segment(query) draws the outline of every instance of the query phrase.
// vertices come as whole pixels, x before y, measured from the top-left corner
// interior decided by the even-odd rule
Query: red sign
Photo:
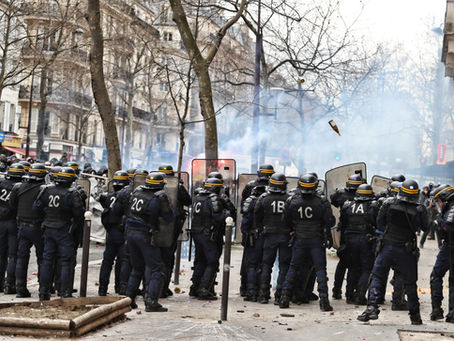
[[[445,165],[446,163],[446,157],[447,145],[443,143],[439,143],[441,144],[437,144],[437,159],[436,164],[441,165]]]

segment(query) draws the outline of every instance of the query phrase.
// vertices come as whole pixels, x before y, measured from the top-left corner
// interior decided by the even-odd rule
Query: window
[[[173,36],[172,33],[168,32],[164,32],[163,36],[163,40],[166,41],[171,41],[173,40]]]
[[[52,112],[50,117],[51,127],[51,134],[59,134],[60,129],[59,131],[60,125],[59,118],[57,114],[58,113]]]
[[[167,115],[167,108],[165,106],[161,106],[157,111],[157,121],[163,123],[167,122],[166,121]]]
[[[167,82],[161,82],[159,86],[160,91],[163,92],[167,92],[169,91],[169,87]]]

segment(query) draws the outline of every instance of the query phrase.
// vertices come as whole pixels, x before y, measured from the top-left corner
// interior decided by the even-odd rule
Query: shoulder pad
[[[248,182],[247,185],[251,186],[255,186],[256,184],[256,180],[252,180]]]
[[[252,196],[250,196],[244,201],[242,209],[243,213],[248,213],[252,208],[252,204],[256,197]]]
[[[380,206],[380,204],[378,200],[374,200],[372,201],[371,202],[371,207],[375,208]]]
[[[219,196],[214,193],[211,193],[209,196],[210,199],[212,204],[213,211],[214,213],[218,213],[222,211],[223,207],[222,203],[219,197]]]
[[[166,196],[165,190],[163,189],[161,190],[160,190],[156,192],[155,191],[155,196],[160,197],[164,196],[165,194]]]
[[[444,215],[444,217],[445,221],[449,223],[454,224],[454,205],[452,205]]]
[[[397,202],[397,198],[395,197],[388,197],[390,198],[386,198],[383,202],[383,205],[389,205]]]

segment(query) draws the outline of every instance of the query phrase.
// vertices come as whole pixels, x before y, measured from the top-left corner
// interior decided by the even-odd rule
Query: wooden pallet
[[[77,337],[85,334],[101,326],[117,320],[125,319],[125,314],[131,310],[130,306],[131,300],[129,297],[120,296],[118,297],[99,297],[71,298],[57,299],[49,301],[35,302],[24,302],[0,303],[0,334],[9,335],[19,335],[41,337]],[[35,309],[45,309],[45,307],[57,307],[63,309],[71,307],[76,307],[95,306],[94,308],[72,319],[31,318],[27,317],[12,317],[2,316],[2,309],[9,308],[15,306],[23,306]]]

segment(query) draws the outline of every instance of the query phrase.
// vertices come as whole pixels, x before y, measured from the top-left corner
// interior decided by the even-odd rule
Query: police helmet
[[[365,201],[372,200],[374,199],[374,195],[372,187],[368,184],[363,184],[359,185],[356,191],[355,198],[356,200],[361,201]]]
[[[151,172],[147,177],[144,184],[145,187],[151,189],[163,189],[166,183],[165,180],[165,176],[163,173],[159,172]]]
[[[28,172],[30,168],[31,164],[29,162],[25,161],[21,160],[23,161],[19,161],[19,162],[24,168],[25,172]]]
[[[280,173],[276,173],[272,174],[269,180],[269,183],[268,188],[270,192],[278,192],[282,193],[286,192],[287,188],[287,183],[286,177],[284,174]]]
[[[63,166],[68,167],[73,168],[77,175],[80,171],[78,163],[73,161],[69,161],[71,162],[68,162]]]
[[[420,191],[417,182],[413,180],[405,180],[402,184],[397,195],[397,197],[399,200],[408,202],[413,203],[418,203],[419,201],[419,193]]]
[[[46,168],[43,164],[37,163],[35,164],[33,164],[30,166],[29,173],[28,177],[29,179],[40,180],[44,179],[47,173],[47,169]]]
[[[257,169],[257,174],[259,178],[268,179],[275,173],[273,166],[269,164],[262,164],[264,165],[260,165],[258,171]]]
[[[400,188],[402,184],[402,182],[397,181],[393,181],[389,186],[388,191],[390,196],[396,197],[399,192]]]
[[[77,178],[77,177],[76,173],[74,169],[70,167],[62,167],[58,173],[56,178],[55,181],[55,182],[60,183],[70,183],[74,182]]]
[[[124,187],[124,186],[128,185],[129,182],[128,177],[128,173],[124,171],[120,170],[121,171],[116,171],[114,174],[112,184],[114,186]]]
[[[301,175],[298,181],[298,188],[302,193],[306,194],[310,194],[315,193],[318,185],[318,181],[316,177],[314,175],[307,173],[309,174],[305,174]]]
[[[58,174],[61,170],[62,167],[57,166],[55,167],[50,168],[49,172],[51,179],[51,180],[55,180],[57,178]]]
[[[313,175],[318,181],[318,174],[315,172],[308,172],[307,174]]]
[[[432,190],[430,194],[434,199],[438,199],[444,202],[446,202],[454,198],[454,190],[452,186],[447,184],[444,184]]]
[[[129,178],[133,178],[135,174],[136,170],[135,168],[131,168],[133,169],[129,169],[127,170],[128,176]]]
[[[406,179],[404,175],[402,174],[396,174],[391,177],[391,181],[393,181],[404,182]]]
[[[159,165],[158,171],[163,173],[169,176],[173,176],[174,175],[174,171],[172,166],[170,165],[161,165],[160,167]]]
[[[362,178],[360,174],[354,174],[349,177],[346,183],[346,187],[347,189],[356,191],[359,186],[360,185],[364,183]]]
[[[150,174],[149,173],[147,170],[141,169],[136,169],[134,173],[134,177],[146,177]]]
[[[222,181],[223,183],[223,176],[220,172],[214,171],[209,173],[207,178],[209,179],[212,178],[216,178]]]
[[[219,194],[221,189],[223,186],[223,181],[215,177],[211,178],[209,178],[204,181],[203,186],[203,187],[211,192],[218,194]]]
[[[13,163],[8,169],[6,176],[8,178],[22,178],[25,174],[25,170],[24,166],[20,163]]]

